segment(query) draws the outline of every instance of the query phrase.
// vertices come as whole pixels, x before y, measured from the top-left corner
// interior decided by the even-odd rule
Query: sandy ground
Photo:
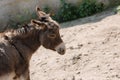
[[[31,74],[31,80],[120,80],[120,15],[116,14],[115,14],[111,11],[107,11],[93,16],[82,19],[80,19],[62,24],[60,25],[63,27],[65,27],[60,30],[63,39],[66,44],[67,49],[66,54],[62,56],[53,51],[45,49],[46,48],[40,47],[40,48],[32,58],[30,66]]]

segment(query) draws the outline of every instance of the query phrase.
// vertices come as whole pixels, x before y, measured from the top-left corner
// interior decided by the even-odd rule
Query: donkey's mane
[[[32,32],[35,28],[34,29],[33,25],[29,24],[24,24],[24,25],[17,29],[12,29],[6,30],[3,34],[6,36],[11,37],[9,38],[16,37],[21,37],[21,38],[26,36]]]
[[[28,36],[30,36],[28,35],[34,32],[32,31],[36,31],[35,25],[31,23],[29,24],[25,24],[20,27],[21,28],[15,29],[9,29],[5,31],[2,33],[0,33],[0,36],[6,36],[10,38],[15,38],[15,37],[19,38],[17,37],[22,38],[24,38]],[[51,19],[46,22],[46,20],[39,20],[40,22],[39,26],[40,24],[42,27],[42,23],[47,23],[47,25],[52,26],[52,22],[53,23],[59,27],[59,24],[55,21]]]

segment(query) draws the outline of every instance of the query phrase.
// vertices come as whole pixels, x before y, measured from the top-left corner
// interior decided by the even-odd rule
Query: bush
[[[43,7],[44,12],[49,13],[51,10],[51,8],[47,5]]]
[[[120,14],[120,6],[119,6],[115,9],[115,13]]]
[[[92,15],[98,12],[100,12],[104,9],[104,5],[101,3],[96,3],[96,1],[92,0],[83,0],[83,1],[80,5],[78,9],[79,17],[84,17]]]
[[[52,16],[52,18],[61,23],[62,22],[64,22],[72,20],[83,17],[89,16],[94,14],[98,12],[100,12],[104,9],[104,5],[101,3],[97,4],[99,3],[95,3],[97,2],[93,0],[83,0],[80,4],[79,6],[76,6],[70,3],[66,2],[66,0],[60,0],[61,4],[60,3],[60,8],[59,8],[57,13]],[[24,12],[14,16],[11,16],[8,24],[14,28],[17,28],[19,24],[20,25],[28,22],[33,18],[37,18],[36,14],[35,12],[31,13],[28,9],[24,9],[23,11]],[[51,10],[49,6],[45,6],[43,9],[46,13],[50,12]]]
[[[65,2],[65,0],[59,0],[61,1],[61,5],[59,9],[57,14],[56,14],[54,18],[58,20],[56,21],[63,22],[64,22],[76,19],[78,15],[77,14],[77,6],[73,5],[70,3]]]
[[[104,5],[101,3],[96,3],[96,1],[94,0],[83,0],[80,4],[79,6],[76,6],[70,3],[68,3],[64,0],[59,0],[61,1],[61,5],[58,11],[59,12],[52,17],[59,22],[64,22],[72,20],[79,18],[80,18],[92,15],[98,12],[100,12],[104,10]]]

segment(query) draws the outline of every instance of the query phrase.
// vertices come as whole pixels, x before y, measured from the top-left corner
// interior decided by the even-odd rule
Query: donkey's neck
[[[40,35],[39,37],[40,31],[36,30],[34,31],[33,31],[28,35],[26,37],[20,38],[22,37],[18,38],[18,41],[22,42],[20,43],[22,44],[29,48],[33,54],[37,49],[38,49],[41,44],[39,40]]]
[[[38,49],[41,44],[39,40],[40,34],[40,30],[35,29],[33,26],[26,26],[28,27],[23,27],[18,29],[11,32],[6,33],[6,34],[8,37],[8,39],[9,37],[11,41],[17,49],[17,51],[18,49],[20,53],[27,59],[27,58],[30,59],[30,58],[34,52]]]

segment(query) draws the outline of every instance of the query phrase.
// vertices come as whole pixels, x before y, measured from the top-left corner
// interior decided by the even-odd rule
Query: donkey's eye
[[[48,31],[48,37],[51,38],[55,38],[57,33],[56,34],[56,30],[53,28],[49,28]]]
[[[51,38],[55,38],[57,36],[54,34],[48,34],[48,37]]]

